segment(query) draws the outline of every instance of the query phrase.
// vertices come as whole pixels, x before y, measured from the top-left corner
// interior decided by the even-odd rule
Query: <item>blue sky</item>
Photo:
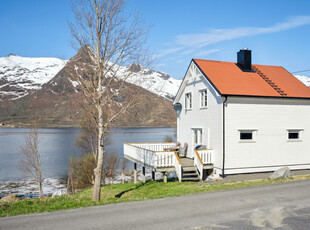
[[[128,0],[128,11],[139,9],[144,17],[146,25],[150,25],[151,29],[148,38],[148,46],[156,59],[153,65],[155,69],[166,72],[173,77],[178,79],[183,77],[191,59],[197,58],[226,61],[236,61],[236,52],[242,48],[248,48],[252,50],[252,63],[272,65],[281,65],[291,72],[310,69],[310,1],[306,0],[241,1],[221,0]],[[72,48],[70,43],[71,37],[67,22],[72,16],[69,0],[16,0],[14,1],[0,1],[0,56],[5,56],[12,52],[20,56],[35,57],[56,57],[64,59],[69,59],[77,52]],[[303,72],[302,75],[310,76],[310,72]]]

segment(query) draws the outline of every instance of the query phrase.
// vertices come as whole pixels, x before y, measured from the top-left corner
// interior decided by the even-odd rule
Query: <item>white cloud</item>
[[[160,64],[156,64],[157,69],[159,67],[167,66],[166,65],[168,64],[162,63],[158,63]]]
[[[163,50],[162,50],[158,53],[154,55],[156,57],[154,58],[158,58],[161,57],[166,56],[172,53],[175,53],[183,49],[182,47],[176,47],[178,48],[174,48]]]
[[[200,48],[213,44],[223,41],[230,40],[238,38],[252,36],[260,34],[274,33],[295,28],[301,26],[310,24],[310,16],[299,16],[290,18],[287,22],[280,23],[269,27],[245,27],[229,29],[213,29],[206,33],[190,34],[186,34],[178,35],[175,42],[179,45],[183,47]]]
[[[173,43],[175,47],[160,51],[156,56],[157,58],[166,56],[170,54],[178,53],[178,55],[187,55],[195,52],[195,56],[205,56],[212,53],[220,51],[216,49],[202,51],[201,49],[213,44],[224,41],[245,37],[253,36],[261,34],[274,33],[287,30],[306,25],[310,25],[310,16],[296,16],[290,18],[285,22],[279,23],[272,26],[266,27],[245,27],[226,29],[213,29],[205,33],[188,34],[184,34],[178,35]]]

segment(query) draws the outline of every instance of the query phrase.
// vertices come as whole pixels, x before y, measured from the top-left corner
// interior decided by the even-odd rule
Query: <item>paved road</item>
[[[90,229],[191,229],[267,229],[310,229],[310,180],[252,188],[184,196],[137,202],[123,203],[72,210],[54,212],[5,218],[0,218],[0,229],[20,229],[27,230],[42,229],[65,230]]]

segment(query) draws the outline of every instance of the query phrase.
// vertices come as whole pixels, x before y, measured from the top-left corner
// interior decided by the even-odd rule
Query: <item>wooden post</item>
[[[164,183],[167,183],[167,172],[164,172]]]
[[[155,175],[155,171],[152,171],[152,180],[155,181],[156,180]]]
[[[143,165],[143,183],[147,182],[146,181],[145,172],[145,167]]]
[[[138,183],[137,182],[137,163],[134,163],[134,184]]]

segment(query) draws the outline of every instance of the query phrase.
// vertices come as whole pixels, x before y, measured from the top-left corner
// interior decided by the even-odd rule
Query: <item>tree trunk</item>
[[[104,149],[103,140],[103,113],[102,108],[99,103],[98,110],[98,155],[98,159],[97,166],[94,170],[95,181],[94,182],[93,199],[91,200],[96,201],[100,201],[101,184],[101,180],[103,164]]]
[[[39,188],[40,198],[41,200],[45,198],[44,197],[42,185],[42,180],[41,175],[40,175],[39,174],[38,180],[38,184]],[[40,173],[41,174],[41,171]]]
[[[125,178],[124,171],[122,171],[122,184],[126,183],[125,182]]]

